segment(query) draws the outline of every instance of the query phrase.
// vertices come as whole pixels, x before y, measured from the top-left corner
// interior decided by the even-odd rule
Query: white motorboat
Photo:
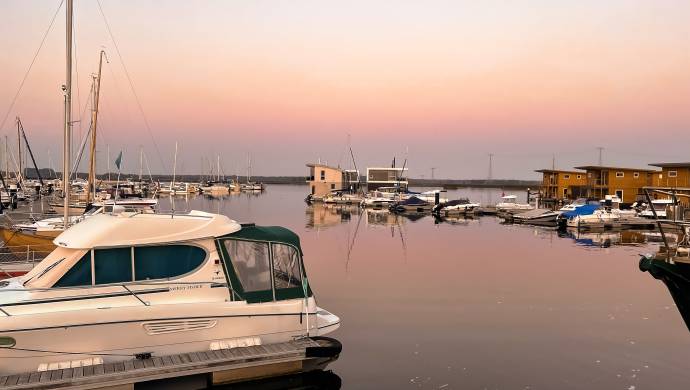
[[[501,197],[501,202],[496,204],[496,210],[500,212],[517,213],[526,211],[534,209],[535,207],[529,204],[522,204],[517,202],[517,195],[506,195]]]
[[[667,207],[671,207],[675,204],[672,199],[655,199],[651,201],[651,206],[647,204],[645,209],[640,212],[639,216],[647,218],[654,218],[656,213],[657,218],[665,219],[667,216]]]
[[[140,354],[155,356],[209,350],[220,345],[255,345],[289,341],[299,337],[323,335],[339,328],[339,318],[317,306],[306,276],[298,236],[284,228],[241,225],[222,215],[194,211],[184,215],[133,213],[99,214],[71,227],[55,239],[56,249],[27,274],[0,282],[0,375],[91,365],[130,359]]]
[[[441,193],[446,192],[445,190],[429,190],[431,191],[426,191],[419,193],[409,193],[410,196],[414,196],[419,199],[423,200],[432,204],[436,204],[436,198],[438,195],[438,204],[447,203],[450,201],[446,198],[440,198]]]
[[[246,182],[248,183],[243,183],[240,185],[240,189],[244,191],[263,191],[264,187],[262,183],[250,182]]]
[[[445,216],[453,215],[468,214],[472,213],[482,205],[470,202],[466,197],[462,199],[453,200],[435,205],[432,211],[435,214]]]
[[[535,224],[556,224],[558,218],[562,213],[559,211],[555,211],[548,209],[532,209],[512,216],[512,221],[516,223]]]
[[[384,195],[384,192],[378,191],[370,191],[364,198],[361,202],[361,207],[374,208],[387,208],[388,206],[396,201],[395,197]]]
[[[341,192],[335,192],[327,195],[322,198],[322,202],[326,204],[352,204],[359,205],[363,201],[362,197],[356,194],[345,193]]]

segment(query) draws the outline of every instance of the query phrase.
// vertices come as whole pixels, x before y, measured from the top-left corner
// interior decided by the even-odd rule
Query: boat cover
[[[461,199],[451,200],[443,204],[444,208],[446,206],[452,206],[470,204],[469,199],[465,198],[463,198]]]
[[[429,203],[415,196],[413,196],[399,203],[399,205],[410,206],[420,205],[421,206],[426,205],[430,204]]]
[[[280,243],[284,243],[295,247],[302,253],[299,236],[290,230],[286,228],[278,226],[269,226],[243,225],[239,231],[226,235],[219,238],[229,238],[242,239],[256,241],[262,241]]]
[[[601,207],[598,205],[587,204],[578,207],[574,210],[568,211],[561,214],[562,217],[568,219],[573,218],[579,215],[589,215],[594,214],[592,213]]]

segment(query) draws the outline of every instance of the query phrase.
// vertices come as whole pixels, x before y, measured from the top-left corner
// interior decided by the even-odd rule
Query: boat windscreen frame
[[[291,299],[304,298],[304,286],[276,289],[276,284],[274,278],[274,273],[273,244],[284,245],[291,247],[295,250],[299,260],[299,267],[301,275],[301,283],[306,283],[307,297],[313,296],[304,265],[303,258],[303,254],[300,248],[290,243],[280,241],[251,239],[240,237],[225,236],[216,238],[215,242],[226,277],[227,284],[230,291],[231,300],[237,300],[246,301],[249,303],[257,303],[278,301]],[[230,240],[247,242],[264,243],[268,246],[271,289],[267,290],[253,291],[249,292],[245,291],[224,242]]]

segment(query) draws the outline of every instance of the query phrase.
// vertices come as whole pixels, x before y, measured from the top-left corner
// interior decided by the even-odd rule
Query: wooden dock
[[[172,383],[183,380],[190,384],[184,388],[204,389],[210,386],[292,374],[321,369],[338,357],[341,347],[336,340],[325,338],[305,338],[290,342],[187,353],[164,356],[156,356],[146,359],[134,359],[96,365],[36,372],[0,377],[0,389],[5,390],[34,389],[85,389],[130,390],[137,388],[146,388],[147,383],[156,384],[156,388],[165,388],[165,381]]]

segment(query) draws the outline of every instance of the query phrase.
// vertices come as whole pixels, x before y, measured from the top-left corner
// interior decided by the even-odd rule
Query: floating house
[[[677,163],[653,163],[648,165],[661,168],[661,172],[656,173],[653,183],[653,185],[660,187],[675,188],[690,188],[690,162],[681,162]]]
[[[660,172],[649,169],[644,169],[620,167],[596,166],[581,166],[574,169],[586,171],[586,178],[587,196],[592,198],[603,199],[607,195],[615,195],[619,197],[624,204],[631,204],[642,199],[642,188],[653,185],[654,175]]]
[[[370,191],[383,187],[399,187],[404,190],[408,188],[408,181],[406,176],[407,168],[401,168],[389,167],[383,168],[376,167],[372,168],[367,168],[367,189]]]
[[[354,192],[358,190],[359,186],[359,172],[356,170],[345,170],[338,167],[332,167],[324,164],[316,163],[305,164],[309,169],[309,175],[306,181],[310,188],[311,195],[315,197],[322,197],[334,191],[342,190]]]
[[[548,169],[542,169],[534,171],[543,174],[541,189],[541,195],[544,200],[551,200],[555,201],[564,200],[574,200],[574,199],[587,196],[587,181],[586,172],[582,171],[575,171]]]

